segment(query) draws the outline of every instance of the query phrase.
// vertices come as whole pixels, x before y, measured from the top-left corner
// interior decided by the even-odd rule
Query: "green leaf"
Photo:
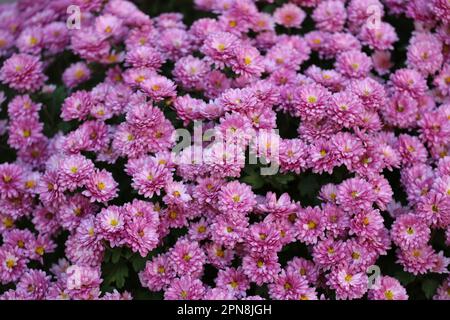
[[[275,176],[275,180],[280,184],[285,185],[294,180],[296,178],[293,175],[289,174],[280,174]]]
[[[244,171],[246,175],[241,178],[241,181],[251,185],[253,189],[257,189],[261,188],[264,184],[264,180],[263,179],[259,173],[258,168],[252,167],[246,167]]]
[[[435,293],[439,284],[439,283],[437,280],[433,279],[425,279],[422,283],[422,289],[427,299],[431,299]]]
[[[303,196],[314,197],[316,192],[319,188],[319,185],[317,180],[317,176],[312,175],[308,175],[299,180],[298,188],[301,196]]]
[[[131,261],[134,271],[137,272],[142,271],[140,270],[144,269],[146,263],[146,259],[141,257],[140,255],[136,254],[136,255],[132,257]]]
[[[119,261],[121,256],[122,248],[114,248],[116,249],[112,249],[111,260],[112,263],[115,264]]]
[[[416,278],[415,276],[410,273],[404,272],[405,271],[400,271],[395,273],[395,278],[399,280],[401,283],[401,284],[405,286],[409,284],[415,280]]]
[[[120,264],[108,265],[106,266],[104,271],[105,277],[105,286],[111,285],[115,282],[116,287],[120,289],[124,286],[125,282],[125,280],[128,276],[129,272],[128,270],[128,266],[124,263],[118,263]]]

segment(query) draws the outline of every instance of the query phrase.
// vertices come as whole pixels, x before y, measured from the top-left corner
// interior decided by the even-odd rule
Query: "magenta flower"
[[[43,72],[43,66],[39,58],[31,55],[20,53],[22,54],[15,54],[5,61],[0,71],[0,81],[8,85],[12,88],[22,92],[25,91],[29,91],[34,92],[41,88],[47,78]]]

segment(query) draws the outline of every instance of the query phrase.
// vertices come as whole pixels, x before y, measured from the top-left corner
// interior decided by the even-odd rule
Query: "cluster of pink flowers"
[[[437,233],[446,235],[445,246],[450,245],[450,5],[447,0],[349,0],[292,0],[268,14],[260,9],[264,1],[240,0],[194,0],[196,9],[214,14],[214,18],[202,18],[186,26],[180,13],[164,13],[151,18],[127,0],[41,0],[21,0],[16,3],[0,5],[0,80],[6,93],[0,96],[7,120],[0,121],[0,132],[16,155],[16,161],[0,162],[0,286],[7,286],[0,299],[132,299],[130,292],[102,292],[102,262],[107,248],[125,247],[149,260],[139,274],[141,285],[151,291],[163,291],[165,299],[264,299],[247,293],[252,285],[267,288],[267,299],[347,299],[408,300],[406,288],[391,274],[382,273],[374,285],[370,285],[367,269],[389,254],[404,271],[415,275],[444,274],[433,299],[450,299],[449,258],[431,243]],[[320,185],[320,205],[307,206],[295,200],[295,194],[257,193],[241,179],[249,148],[261,159],[279,165],[282,174],[332,174],[334,169],[344,166],[350,175],[340,183]],[[176,125],[188,127],[195,121],[202,121],[202,128],[213,130],[215,138],[226,137],[226,145],[204,140],[202,158],[192,160],[193,146],[172,154],[176,141]],[[61,106],[60,121],[72,124],[70,131],[46,135],[44,120],[50,109],[40,98],[53,93],[56,86],[50,80],[61,83],[68,94]],[[404,15],[415,21],[415,29],[409,40],[404,60],[396,67],[391,54],[399,37],[394,27],[382,18],[386,15]],[[284,138],[277,132],[277,118],[280,114],[300,120],[296,138]],[[401,172],[398,183],[406,193],[407,203],[395,202],[393,188],[385,175],[393,170]],[[48,73],[66,50],[78,58],[55,79]],[[282,265],[279,255],[294,243],[301,243],[307,248],[308,256],[296,256]],[[82,12],[80,30],[66,27],[67,6],[77,4]],[[45,269],[47,255],[55,252],[60,245],[65,256]],[[217,269],[214,285],[203,280],[206,265]],[[176,228],[182,233],[170,248],[164,240]],[[309,63],[313,55],[335,67],[328,69]],[[254,148],[250,140],[256,134],[271,141]],[[302,32],[308,12],[314,26],[312,31]],[[81,90],[98,73],[103,76],[101,81]],[[175,120],[166,116],[170,111],[177,116]]]

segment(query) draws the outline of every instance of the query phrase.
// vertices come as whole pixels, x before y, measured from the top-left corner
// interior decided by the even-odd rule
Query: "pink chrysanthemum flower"
[[[250,288],[250,284],[248,278],[244,273],[241,267],[237,268],[238,269],[232,268],[228,268],[219,270],[217,277],[215,280],[215,282],[218,288],[222,288],[230,291],[236,297],[240,298],[246,296],[246,291]]]
[[[322,31],[334,32],[338,32],[342,30],[344,26],[347,17],[347,13],[344,5],[341,1],[331,0],[321,1],[317,7],[314,10],[312,17],[318,29]]]
[[[281,248],[280,234],[278,232],[270,223],[262,222],[254,224],[249,227],[245,237],[247,248],[249,252],[252,252],[252,254],[261,253],[268,254],[274,252],[278,252]]]
[[[425,245],[426,246],[405,250],[397,249],[397,262],[401,264],[405,270],[415,275],[427,273],[434,268],[437,262],[437,255],[431,246]]]
[[[293,300],[297,299],[300,294],[308,288],[308,284],[305,278],[299,274],[295,272],[285,272],[284,269],[273,283],[269,284],[269,293],[272,298],[278,300]]]
[[[374,28],[366,24],[362,27],[360,32],[359,37],[363,43],[367,45],[371,48],[375,50],[392,50],[394,42],[398,41],[398,37],[393,26],[388,23],[384,22],[380,22],[379,26]]]
[[[278,262],[278,258],[276,254],[270,254],[266,255],[259,255],[255,256],[249,255],[244,256],[242,264],[243,270],[251,282],[255,282],[257,285],[261,285],[265,283],[271,283],[275,280],[281,269]]]
[[[50,278],[44,271],[32,269],[28,269],[23,275],[17,285],[16,289],[17,293],[21,295],[25,300],[43,300],[47,293],[48,288],[50,284]]]
[[[62,106],[61,116],[63,120],[68,121],[75,119],[80,120],[85,120],[89,114],[90,110],[93,106],[92,98],[89,92],[82,90],[75,92],[67,98],[65,100]]]
[[[288,28],[299,28],[306,16],[306,15],[296,4],[288,3],[275,10],[274,15],[274,21],[278,24],[282,25]]]
[[[394,73],[390,75],[390,80],[397,90],[410,94],[413,98],[419,98],[423,96],[428,89],[426,82],[423,76],[417,71],[413,69],[399,69]]]
[[[153,161],[145,161],[142,166],[137,172],[132,174],[133,178],[132,186],[141,194],[150,199],[153,195],[155,193],[159,195],[161,190],[171,179],[170,171],[163,165],[158,164]]]
[[[358,97],[349,91],[341,91],[341,92],[333,94],[331,100],[331,105],[328,109],[328,113],[331,115],[331,119],[340,125],[346,128],[357,126],[360,122],[360,116],[363,110],[363,106],[361,102]]]
[[[234,58],[230,62],[231,68],[235,73],[247,78],[254,77],[260,77],[264,69],[261,56],[258,50],[251,46],[239,46],[234,51]]]
[[[326,235],[332,237],[337,238],[346,233],[349,227],[350,223],[350,219],[349,214],[334,204],[327,203],[322,206],[322,210],[324,214],[324,220]]]
[[[436,293],[433,297],[433,300],[450,300],[450,277],[447,277],[437,289]]]
[[[368,279],[366,274],[362,272],[356,272],[352,270],[347,267],[338,268],[333,271],[329,274],[329,278],[327,283],[332,289],[336,290],[336,299],[340,300],[353,299],[357,299],[361,298],[366,293],[368,284]]]
[[[78,62],[70,65],[64,72],[62,76],[62,79],[64,83],[67,87],[71,88],[75,87],[91,78],[91,72],[88,66],[83,62]]]
[[[370,209],[372,204],[376,200],[375,195],[373,190],[373,186],[368,182],[361,178],[352,178],[344,181],[339,185],[338,189],[337,198],[337,202],[343,209],[347,211],[360,210],[365,210]]]
[[[182,58],[176,62],[172,73],[177,81],[182,84],[183,87],[187,89],[201,89],[203,86],[203,81],[209,71],[209,67],[207,63],[203,60],[196,58],[192,56],[188,56]]]
[[[330,100],[331,96],[330,92],[327,89],[320,85],[314,84],[310,84],[301,87],[294,97],[294,113],[299,116],[305,121],[318,120],[325,116],[325,111]]]
[[[300,209],[297,215],[297,220],[294,222],[298,232],[298,239],[302,242],[309,244],[313,244],[317,243],[318,239],[324,238],[325,225],[323,217],[323,212],[317,207],[308,207],[304,209]]]
[[[113,178],[111,173],[103,169],[95,172],[90,176],[86,183],[86,190],[82,193],[90,198],[93,203],[95,201],[100,202],[106,202],[116,197],[117,195],[117,188],[118,184]]]
[[[164,294],[164,300],[201,300],[204,295],[206,290],[203,284],[199,279],[193,278],[189,275],[185,275],[180,278],[177,278],[172,281],[170,285],[167,289]]]
[[[417,214],[429,225],[436,227],[447,228],[450,224],[450,197],[447,195],[443,195],[434,191],[431,191],[423,197],[420,200],[417,205]]]
[[[86,183],[88,179],[94,172],[94,165],[91,160],[88,159],[81,155],[72,155],[60,160],[61,183],[62,187],[73,191],[77,188],[82,186]]]
[[[313,248],[312,257],[313,255],[313,260],[316,264],[318,266],[327,270],[328,269],[341,263],[345,260],[346,248],[343,242],[329,238],[318,242]]]
[[[336,68],[339,72],[348,77],[353,78],[362,78],[367,76],[370,71],[372,67],[372,62],[370,58],[364,53],[360,51],[356,50],[353,50],[345,52],[339,54],[336,59]]]
[[[139,273],[139,277],[140,281],[143,286],[148,288],[153,291],[157,291],[167,287],[171,284],[176,275],[169,263],[167,255],[158,255],[151,260],[147,262],[144,269]]]
[[[2,163],[4,164],[0,164],[0,198],[4,199],[5,198],[13,198],[18,196],[23,190],[25,179],[24,172],[23,168],[17,164]]]
[[[416,34],[410,41],[410,46],[408,47],[407,58],[407,65],[419,71],[424,75],[433,74],[437,72],[440,68],[442,64],[443,60],[442,49],[442,43],[435,37],[431,35],[427,34]]]
[[[379,209],[369,209],[356,213],[352,219],[350,225],[350,234],[354,234],[363,239],[369,238],[369,239],[373,238],[377,236],[379,231],[384,228],[383,220],[384,220],[380,213]]]
[[[13,281],[16,281],[22,276],[26,269],[26,264],[29,260],[25,257],[22,257],[11,248],[3,246],[0,249],[0,283],[7,284]]]
[[[175,84],[169,79],[163,76],[157,75],[153,75],[143,81],[140,86],[144,93],[146,93],[152,100],[156,101],[160,101],[167,98],[173,98],[175,95]]]
[[[100,294],[100,285],[102,281],[100,272],[99,268],[94,268],[86,266],[72,265],[67,269],[66,273],[67,277],[66,282],[68,293],[71,298],[76,300],[81,299],[93,299],[97,298]]]
[[[308,157],[307,146],[302,140],[298,139],[283,139],[280,143],[279,157],[279,161],[280,165],[282,171],[293,171],[298,174],[309,166],[307,161]]]
[[[386,276],[382,276],[379,280],[379,285],[368,290],[368,298],[371,300],[408,300],[408,295],[405,289],[398,280],[392,277]]]
[[[394,243],[399,246],[402,250],[406,250],[410,249],[423,247],[429,240],[430,236],[430,229],[419,216],[412,214],[403,214],[397,218],[392,226],[391,231],[391,236]]]
[[[223,186],[219,192],[218,207],[225,212],[234,213],[247,213],[251,211],[256,203],[254,194],[249,186],[245,184],[234,181]]]
[[[203,272],[203,266],[206,261],[206,256],[202,248],[198,244],[197,242],[191,242],[187,240],[183,239],[179,240],[171,250],[168,257],[170,264],[176,273],[180,276],[188,274],[196,278],[201,276]]]
[[[4,62],[2,67],[0,70],[0,80],[4,83],[8,84],[10,87],[19,91],[36,91],[41,88],[47,78],[46,77],[43,72],[43,66],[38,57],[26,54],[15,54]]]

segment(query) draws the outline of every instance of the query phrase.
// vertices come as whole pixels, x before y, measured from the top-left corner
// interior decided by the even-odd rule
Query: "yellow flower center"
[[[116,227],[119,223],[119,221],[117,219],[113,218],[112,220],[111,218],[110,224],[111,226]]]
[[[183,260],[186,260],[184,261],[189,262],[190,261],[192,257],[188,254],[186,254],[183,256]]]
[[[232,200],[236,203],[240,201],[240,196],[238,195],[234,195],[232,198]]]
[[[78,79],[82,79],[80,78],[84,77],[85,74],[83,70],[81,69],[79,69],[75,71],[75,78]]]
[[[244,59],[245,66],[246,64],[247,66],[251,64],[252,61],[250,57],[246,56]]]
[[[220,249],[217,249],[216,252],[216,256],[219,257],[224,257],[224,250]]]
[[[35,253],[36,253],[41,256],[44,254],[45,250],[43,246],[38,246],[37,248],[36,246]]]
[[[394,295],[392,291],[390,290],[386,290],[384,294],[387,300],[393,300]]]
[[[97,185],[98,190],[102,191],[103,190],[107,187],[106,186],[104,182],[98,182]]]
[[[138,83],[140,83],[144,81],[145,79],[146,78],[142,75],[140,75],[134,80]]]
[[[34,186],[36,186],[36,182],[32,180],[28,180],[27,182],[26,180],[25,187],[29,189],[36,187]]]
[[[257,266],[258,268],[262,268],[264,266],[264,262],[262,260],[258,260],[257,262]]]
[[[202,226],[199,226],[197,230],[199,233],[203,233],[206,232],[206,227],[204,225],[200,225]]]
[[[169,217],[172,219],[176,219],[177,217],[177,212],[172,210],[172,211],[169,212]]]
[[[22,133],[23,133],[23,137],[27,138],[31,136],[31,131],[28,129],[24,129]]]
[[[230,282],[230,286],[233,288],[237,288],[238,287],[238,283],[234,280]]]
[[[30,44],[33,46],[37,44],[38,43],[38,39],[36,37],[32,36],[30,38]]]
[[[347,274],[345,277],[345,281],[348,282],[350,282],[352,279],[352,275]]]
[[[9,217],[4,217],[6,218],[3,218],[2,222],[4,226],[4,227],[8,229],[13,227],[14,225],[14,221],[13,219]]]
[[[368,217],[366,217],[363,219],[363,223],[365,226],[369,225],[370,221]]]
[[[158,269],[158,273],[163,274],[165,271],[165,267],[163,266],[159,266]]]
[[[406,231],[407,233],[407,234],[411,235],[415,232],[414,231],[411,227],[408,227]]]
[[[16,264],[15,260],[11,259],[7,259],[6,262],[6,266],[10,269],[12,269]]]
[[[308,103],[316,103],[318,99],[317,98],[316,96],[308,96],[307,99]]]
[[[315,229],[317,225],[316,222],[311,220],[312,221],[309,221],[307,225],[308,227],[308,229]]]
[[[80,207],[75,207],[73,211],[74,215],[78,217],[81,216],[82,210]]]
[[[417,258],[421,256],[421,251],[417,249],[415,250],[413,250],[412,253],[413,257]]]

